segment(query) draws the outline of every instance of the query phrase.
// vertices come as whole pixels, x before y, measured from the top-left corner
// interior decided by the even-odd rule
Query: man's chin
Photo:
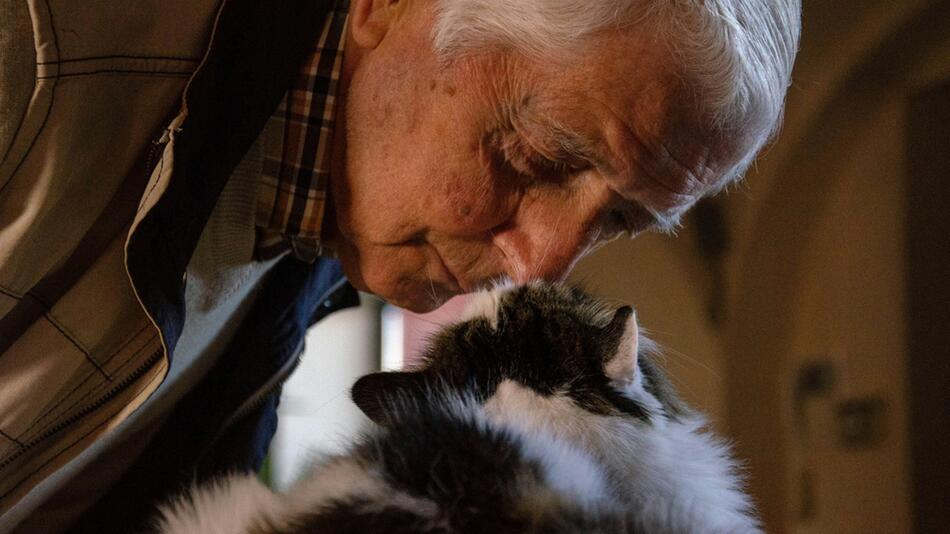
[[[443,288],[433,287],[424,289],[392,292],[391,294],[387,294],[380,292],[373,292],[378,296],[387,302],[391,304],[415,313],[425,313],[430,312],[438,308],[455,295],[455,293],[448,291]]]
[[[419,273],[364,272],[355,247],[341,247],[338,253],[344,272],[350,283],[358,290],[375,295],[390,304],[417,313],[424,313],[435,310],[459,292],[451,289],[449,284],[445,284],[432,280],[418,280],[411,277]]]
[[[428,296],[420,299],[394,299],[396,300],[383,299],[392,304],[418,314],[428,313],[438,308],[448,300],[448,298],[435,300]]]
[[[426,313],[436,309],[453,297],[455,293],[436,286],[417,287],[401,291],[390,288],[377,289],[367,285],[361,280],[356,281],[350,281],[358,290],[372,294],[392,305],[417,313]]]

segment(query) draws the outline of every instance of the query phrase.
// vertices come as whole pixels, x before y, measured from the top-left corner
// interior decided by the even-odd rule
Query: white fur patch
[[[499,311],[501,307],[501,300],[504,294],[508,292],[511,288],[510,283],[501,283],[490,290],[485,290],[472,294],[469,301],[460,316],[459,321],[462,322],[477,318],[486,318],[492,327],[497,329]]]
[[[234,475],[214,482],[177,499],[160,509],[159,531],[168,534],[228,534],[247,531],[262,519],[267,519],[278,525],[284,524],[279,518],[285,517],[285,509],[279,497],[250,475]]]
[[[536,461],[541,465],[546,482],[573,501],[586,505],[604,501],[607,497],[605,479],[601,469],[586,452],[567,441],[558,438],[548,430],[553,426],[570,423],[571,418],[578,415],[574,403],[562,397],[545,398],[510,380],[504,380],[484,406],[483,413],[492,426],[503,428],[511,432],[521,443],[525,456]]]
[[[662,525],[671,531],[748,533],[760,532],[748,498],[743,491],[727,446],[703,429],[703,419],[668,420],[660,413],[660,403],[642,387],[642,377],[636,372],[636,378],[622,392],[656,411],[649,424],[631,417],[595,415],[578,406],[567,396],[541,396],[526,387],[511,381],[504,381],[484,406],[485,415],[494,425],[519,429],[522,436],[553,436],[554,441],[564,442],[574,450],[587,451],[600,477],[607,480],[608,495],[645,520],[647,524]],[[571,487],[570,478],[563,482],[558,481],[560,477],[581,477],[580,472],[591,468],[566,469],[556,461],[550,461],[554,467],[551,485]],[[591,480],[583,485],[595,485]]]

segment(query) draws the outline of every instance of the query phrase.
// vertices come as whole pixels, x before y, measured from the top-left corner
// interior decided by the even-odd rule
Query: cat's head
[[[640,335],[633,309],[590,296],[578,289],[564,285],[535,282],[524,286],[485,292],[476,295],[466,319],[446,327],[430,341],[423,364],[414,370],[377,373],[362,377],[352,388],[353,399],[366,415],[378,423],[385,424],[397,415],[408,399],[414,407],[449,396],[463,397],[496,409],[518,409],[512,403],[538,402],[567,403],[575,413],[633,418],[648,422],[655,417],[676,418],[683,410],[664,377],[649,356],[650,343]],[[530,406],[521,406],[525,410],[539,412]]]

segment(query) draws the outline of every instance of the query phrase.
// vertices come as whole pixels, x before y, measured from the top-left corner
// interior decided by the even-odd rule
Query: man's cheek
[[[344,274],[349,282],[358,290],[372,292],[368,287],[362,273],[360,265],[358,253],[355,248],[348,242],[340,246],[337,251],[343,270]]]
[[[387,247],[369,246],[364,250],[359,251],[359,272],[364,283],[370,291],[381,296],[385,297],[389,294],[394,294],[406,291],[411,282],[413,272],[420,268],[419,262],[413,256],[409,247]]]

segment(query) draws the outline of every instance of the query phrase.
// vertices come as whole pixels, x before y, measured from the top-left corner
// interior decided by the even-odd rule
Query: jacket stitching
[[[21,449],[23,449],[24,445],[20,441],[6,433],[1,430],[0,431],[0,437],[6,438],[8,440],[16,445]]]
[[[69,331],[52,316],[51,312],[48,311],[43,314],[48,321],[53,326],[82,353],[85,357],[107,380],[112,381],[112,377],[109,376],[95,360],[90,353]]]
[[[56,65],[75,62],[96,60],[109,59],[144,59],[181,61],[197,63],[201,59],[195,58],[168,56],[124,55],[119,54],[117,55],[112,55],[92,56],[75,58],[71,58],[54,61],[45,61],[35,63],[38,65]]]
[[[49,118],[55,99],[55,92],[58,80],[54,79],[50,91],[50,96],[48,105],[43,119],[28,147],[5,183],[0,186],[0,193],[2,193],[6,187],[13,180],[32,151],[40,134],[44,131]],[[52,10],[50,4],[50,0],[44,0],[49,18],[50,27],[52,28],[54,48],[56,52],[56,58],[60,57],[60,51],[58,41],[58,36]],[[15,136],[10,146],[12,148]],[[27,113],[24,113],[24,121]]]
[[[120,69],[102,69],[93,71],[50,75],[48,76],[37,76],[37,79],[42,80],[48,79],[107,74],[144,75],[153,77],[186,78],[190,76],[192,72],[186,71],[163,71]]]
[[[16,300],[19,300],[23,298],[23,295],[17,293],[7,288],[0,286],[0,292]]]
[[[17,123],[16,128],[12,131],[14,132],[7,147],[3,154],[2,158],[0,158],[0,164],[6,161],[7,157],[12,150],[19,135],[21,129],[26,120],[26,119],[29,114],[29,103],[23,110]],[[34,79],[32,92],[36,92],[36,84]],[[37,70],[34,64],[34,76]],[[0,187],[1,192],[4,187]],[[34,57],[35,55],[35,48],[34,50]],[[50,104],[51,107],[52,102]]]
[[[26,433],[56,410],[71,397],[74,393],[87,384],[89,380],[97,374],[94,370],[85,376],[73,389],[64,395],[53,405],[37,416],[33,422],[21,433]],[[136,332],[117,349],[107,361],[109,361],[123,350],[145,330],[150,326],[147,324]],[[133,352],[131,358],[133,358],[139,354],[143,348],[147,346],[151,338],[149,338],[137,349]],[[71,409],[83,399],[81,398],[73,404],[54,416],[54,418],[58,418]],[[125,365],[124,364],[118,368],[120,369]]]
[[[47,423],[40,428],[36,428],[39,420],[36,421],[27,428],[23,430],[19,436],[20,441],[29,441],[42,434],[62,420],[63,417],[71,412],[84,401],[102,392],[102,387],[94,388],[83,395],[72,404],[58,414]],[[124,363],[120,369],[125,367],[136,360],[135,356],[139,355],[148,345],[147,341],[137,352]],[[32,439],[28,435],[32,429],[36,429],[32,433]]]
[[[56,460],[62,454],[69,449],[74,446],[105,425],[117,414],[126,407],[123,405],[104,418],[102,422],[80,436],[75,440],[62,448],[56,452],[46,461],[20,479],[16,484],[5,493],[0,495],[0,499],[5,498],[12,493],[25,481],[29,479],[48,465]],[[133,397],[138,394],[148,386],[145,383],[136,393]]]
[[[84,401],[93,396],[101,392],[103,383],[98,387],[94,387],[66,407],[53,417],[45,424],[38,428],[37,427],[44,418],[48,417],[48,414],[37,418],[37,419],[21,432],[18,438],[25,441],[28,434],[38,435],[41,434],[51,427],[66,414],[70,412]],[[120,372],[137,359],[137,358],[149,345],[149,341],[153,338],[149,338],[145,343],[130,355],[128,359],[115,369],[115,373]],[[90,378],[93,373],[86,377],[86,379]]]
[[[138,338],[141,333],[151,327],[150,323],[146,322],[142,327],[133,334],[107,357],[103,361],[103,365],[107,365],[137,338]],[[144,342],[147,344],[151,337]],[[141,349],[136,349],[137,351]]]
[[[16,127],[13,131],[13,135],[10,139],[10,143],[6,148],[3,155],[0,159],[0,164],[6,161],[7,157],[13,148],[18,137],[21,129],[29,113],[30,106],[28,104],[21,115]],[[40,63],[35,62],[36,52],[36,48],[34,44],[34,76],[37,71],[36,66],[40,64]],[[34,93],[36,90],[36,84],[34,78],[33,91]],[[3,186],[0,186],[0,192],[5,187],[5,183]],[[49,105],[52,106],[52,100]],[[57,50],[57,58],[58,56],[58,48]],[[11,176],[11,180],[13,175],[16,171]]]
[[[87,376],[68,393],[60,397],[59,401],[54,405],[38,416],[20,434],[21,437],[39,424],[64,403],[74,393],[89,382],[89,379],[96,375],[95,370],[86,375]],[[74,408],[97,390],[94,386],[84,395],[76,400],[71,404],[53,417],[53,422]],[[115,370],[118,371],[125,367],[129,362],[135,359],[153,338],[147,338],[145,342],[130,355],[128,360]],[[132,339],[137,338],[148,325],[146,325],[124,344],[120,350],[124,349]],[[43,427],[40,431],[47,429],[51,423]]]

